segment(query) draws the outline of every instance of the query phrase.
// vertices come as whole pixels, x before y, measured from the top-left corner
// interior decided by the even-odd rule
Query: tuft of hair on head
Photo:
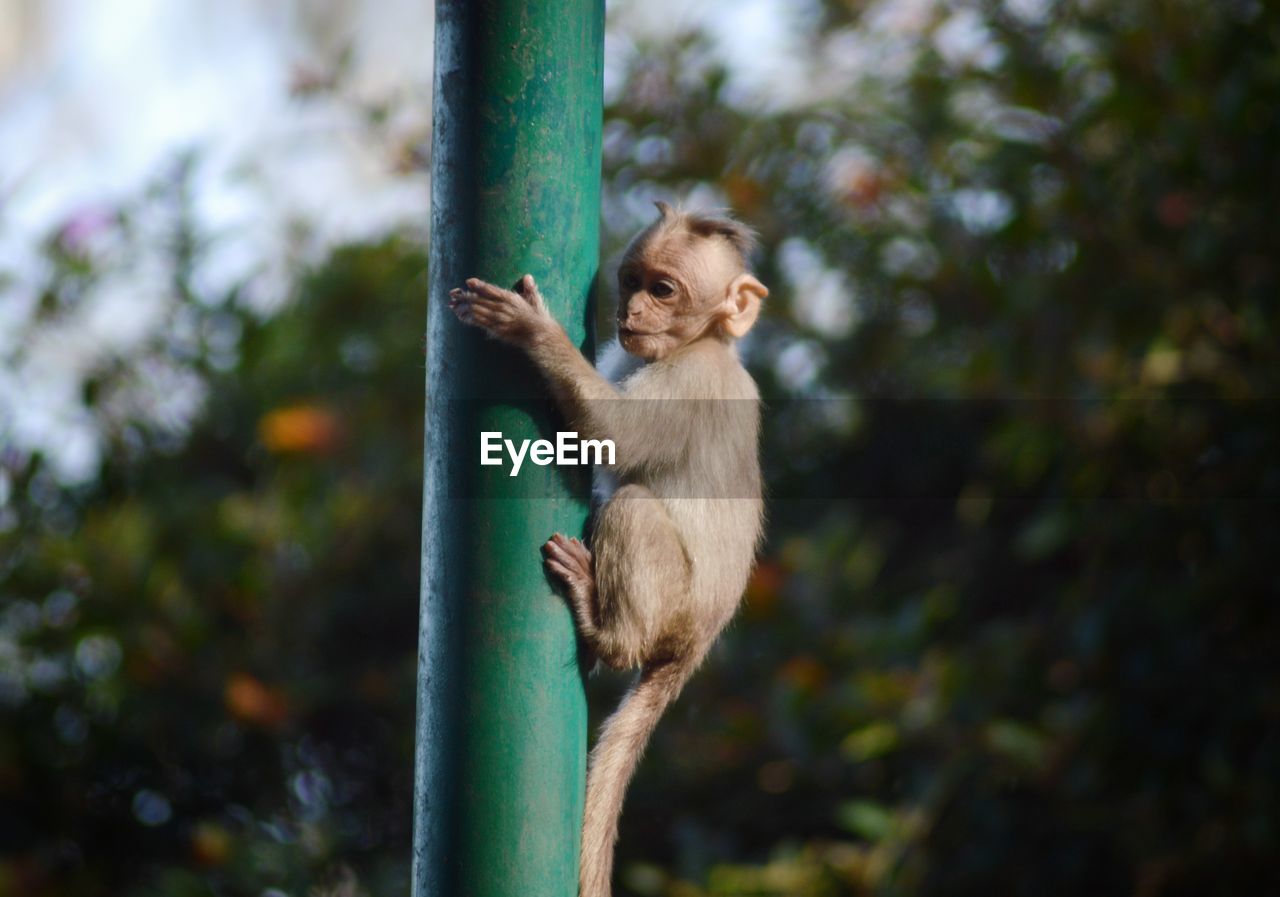
[[[675,208],[663,201],[656,199],[655,204],[661,216],[658,224],[664,228],[679,229],[704,238],[723,238],[737,255],[744,269],[750,269],[752,258],[759,246],[759,239],[755,230],[739,220],[728,209],[704,210],[686,210]]]

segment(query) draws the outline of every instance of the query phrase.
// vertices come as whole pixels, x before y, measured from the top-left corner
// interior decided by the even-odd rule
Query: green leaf
[[[871,801],[861,800],[841,804],[837,809],[837,822],[846,829],[871,841],[878,841],[886,839],[893,827],[894,819],[893,812],[881,804]]]

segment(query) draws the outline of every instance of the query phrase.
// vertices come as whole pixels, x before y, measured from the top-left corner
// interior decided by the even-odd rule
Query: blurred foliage
[[[0,832],[8,856],[0,865],[0,893],[257,894],[272,886],[294,894],[341,873],[334,856],[361,867],[365,888],[380,893],[406,889],[405,852],[411,821],[412,734],[420,498],[422,250],[401,240],[341,251],[301,284],[290,308],[262,323],[240,314],[239,364],[212,376],[202,419],[181,446],[154,446],[131,425],[114,434],[102,480],[77,492],[59,492],[36,463],[14,484],[19,524],[4,536],[5,577],[0,692],[8,710],[0,739]]]
[[[770,539],[738,620],[662,726],[629,797],[620,844],[619,889],[637,897],[1026,894],[1257,895],[1280,888],[1280,607],[1271,563],[1280,555],[1280,425],[1275,412],[1280,244],[1270,218],[1280,187],[1280,15],[1263,3],[1157,0],[1123,3],[1013,1],[998,4],[834,3],[812,9],[789,35],[805,74],[803,99],[757,104],[715,63],[708,34],[654,42],[613,28],[605,147],[605,250],[615,249],[662,195],[731,204],[762,230],[770,311],[744,349],[765,393]],[[193,370],[205,385],[202,412],[181,439],[104,400],[133,368],[105,371],[86,396],[111,446],[99,480],[63,489],[38,459],[7,451],[0,560],[0,894],[394,893],[408,889],[425,260],[415,236],[343,249],[301,279],[286,310],[261,318],[228,297],[202,296],[183,274],[204,245],[175,217],[175,337],[141,350]],[[47,319],[94,270],[55,238]],[[592,686],[596,714],[613,703],[621,681]],[[147,204],[182,197],[181,178]]]

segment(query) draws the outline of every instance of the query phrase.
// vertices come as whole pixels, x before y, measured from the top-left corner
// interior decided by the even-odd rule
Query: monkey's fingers
[[[540,313],[546,314],[546,308],[532,275],[526,274],[521,277],[510,290],[504,289],[476,278],[471,278],[466,281],[466,286],[477,295],[495,302],[510,303],[523,308],[531,308]]]
[[[516,284],[514,290],[527,301],[529,305],[541,311],[545,311],[545,304],[532,274],[524,274]]]
[[[564,538],[557,535],[542,546],[545,562],[549,565],[553,565],[562,572],[568,573],[568,566],[572,561],[562,542],[556,540]]]
[[[592,561],[592,554],[583,541],[575,537],[569,537],[565,540],[562,536],[562,545],[565,551],[577,564],[585,569],[590,569]]]
[[[465,302],[451,303],[450,308],[461,322],[468,325],[479,327],[491,333],[497,335],[507,322],[490,310],[474,304]]]
[[[562,581],[567,582],[573,581],[573,573],[566,567],[557,561],[549,558],[544,560],[544,567]]]
[[[570,546],[571,539],[560,533],[555,533],[550,538],[543,546],[543,550],[549,553],[553,552],[559,555],[564,556],[568,554]]]
[[[539,293],[534,277],[527,273],[520,277],[512,288],[514,292],[527,299],[531,299]]]
[[[461,288],[455,288],[449,291],[450,301],[450,305],[462,302],[473,304],[486,304],[492,306],[503,306],[509,304],[505,299],[495,300],[487,296],[474,291]]]
[[[478,323],[483,325],[507,323],[515,319],[515,314],[509,305],[499,302],[495,302],[470,291],[455,289],[450,292],[449,307],[462,319],[468,323]]]
[[[460,291],[456,290],[451,290],[448,306],[460,320],[470,314],[470,302],[463,297],[459,295]]]
[[[524,297],[513,291],[505,289],[475,278],[468,278],[465,283],[468,289],[478,296],[492,301],[504,303],[525,303]]]
[[[557,533],[542,547],[548,562],[554,562],[558,567],[568,570],[573,579],[590,579],[592,575],[592,557],[590,552],[582,542],[575,538],[569,538]]]
[[[552,536],[547,542],[542,545],[542,551],[545,556],[553,558],[563,558],[566,556],[565,547],[565,537],[558,533]]]
[[[450,307],[459,321],[465,324],[473,326],[479,326],[479,322],[475,319],[472,307],[468,304],[464,303],[451,303]]]

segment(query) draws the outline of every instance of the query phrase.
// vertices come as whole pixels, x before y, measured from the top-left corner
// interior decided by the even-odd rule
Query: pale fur
[[[617,340],[611,340],[597,352],[596,369],[605,379],[616,387],[620,386],[627,377],[644,365],[643,360],[628,354]],[[593,469],[593,504],[597,507],[603,506],[615,493],[619,484],[617,475],[611,467],[600,466]]]
[[[644,362],[611,346],[602,353],[600,371],[593,367],[551,319],[531,278],[524,278],[515,293],[473,280],[453,294],[457,316],[523,348],[541,370],[565,416],[583,439],[612,439],[616,446],[616,464],[596,482],[602,502],[594,518],[590,552],[580,541],[557,535],[547,544],[548,568],[564,582],[579,632],[597,658],[614,668],[641,667],[638,681],[603,727],[589,761],[580,871],[580,897],[609,897],[619,817],[626,789],[659,718],[699,664],[740,603],[763,530],[763,506],[758,458],[759,398],[755,384],[738,359],[731,333],[748,329],[767,290],[743,270],[752,232],[730,218],[682,213],[660,205],[662,217],[638,236],[623,263],[680,282],[682,292],[669,302],[655,300],[646,286],[634,309],[637,342],[651,360]]]
[[[758,392],[729,342],[712,338],[700,340],[624,376],[618,388],[590,369],[567,339],[538,347],[531,353],[556,386],[569,419],[584,438],[611,438],[617,445],[616,490],[598,514],[594,534],[596,605],[575,607],[580,629],[601,660],[615,668],[643,667],[639,681],[604,727],[590,758],[581,860],[580,897],[609,897],[616,829],[627,785],[656,723],[739,606],[762,531],[763,512],[757,451],[759,425]]]

